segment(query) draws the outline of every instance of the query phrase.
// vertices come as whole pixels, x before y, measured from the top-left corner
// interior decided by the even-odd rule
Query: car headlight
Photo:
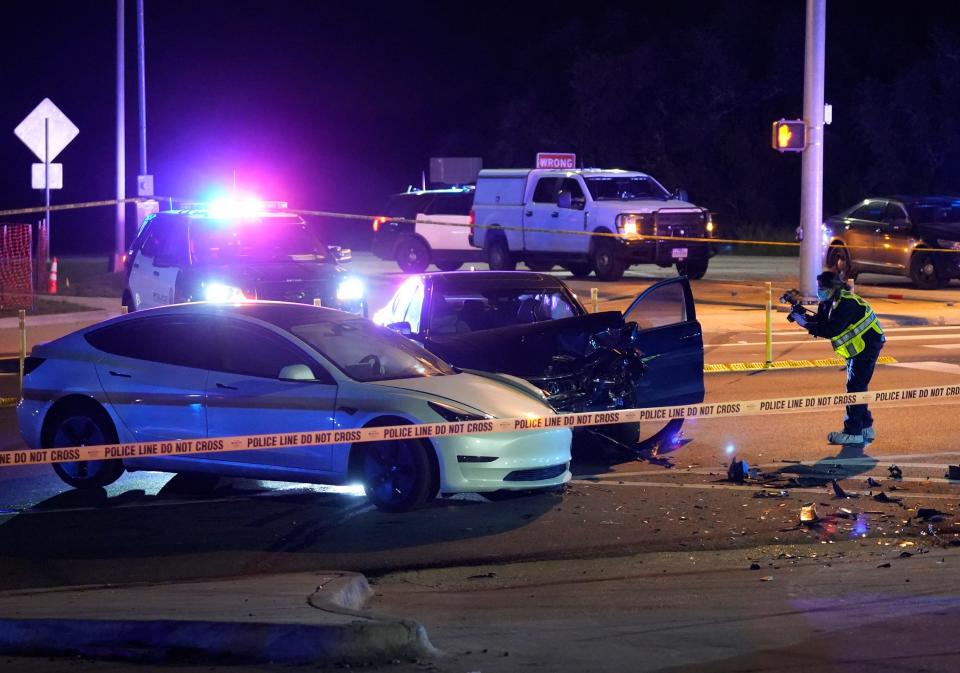
[[[203,296],[206,301],[217,302],[222,302],[243,301],[253,298],[243,291],[241,288],[216,282],[203,284]]]
[[[481,415],[441,404],[433,401],[428,401],[429,407],[448,422],[462,422],[484,420],[490,418],[489,416]]]
[[[617,227],[619,233],[630,236],[638,235],[641,216],[637,214],[622,214],[618,216],[616,223]]]
[[[960,250],[960,241],[955,241],[943,239],[938,239],[937,242],[938,246],[946,249],[955,250]]]
[[[336,297],[338,301],[355,301],[363,299],[365,292],[364,284],[359,278],[349,277],[340,281],[337,288]]]

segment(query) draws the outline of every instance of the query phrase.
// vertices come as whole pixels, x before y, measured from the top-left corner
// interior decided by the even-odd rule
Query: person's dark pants
[[[846,389],[847,393],[863,392],[867,391],[881,350],[884,342],[878,339],[867,342],[865,350],[854,357],[847,360],[847,384]],[[870,428],[873,424],[873,418],[866,404],[847,405],[844,426],[844,433],[854,435],[861,435],[864,428]]]

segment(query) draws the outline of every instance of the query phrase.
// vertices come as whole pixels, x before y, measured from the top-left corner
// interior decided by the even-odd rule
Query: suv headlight
[[[202,287],[203,291],[203,296],[206,301],[217,302],[224,302],[243,301],[256,298],[249,293],[244,292],[241,288],[216,282],[204,283]]]
[[[616,219],[616,228],[619,233],[628,236],[636,236],[642,233],[642,229],[643,225],[650,214],[636,213],[624,213],[618,215]]]
[[[960,241],[955,241],[944,239],[938,239],[937,242],[938,246],[946,249],[955,250],[960,250]]]
[[[355,301],[363,299],[365,292],[365,287],[363,281],[358,278],[353,277],[349,277],[340,281],[336,293],[337,300],[342,302],[347,301]]]
[[[480,415],[461,409],[459,409],[432,401],[428,401],[429,407],[439,415],[447,422],[462,422],[475,421],[489,419],[491,416]]]

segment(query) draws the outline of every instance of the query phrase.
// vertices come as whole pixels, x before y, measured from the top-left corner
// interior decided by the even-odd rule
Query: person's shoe
[[[868,443],[874,441],[876,437],[875,429],[872,426],[870,427],[863,428],[863,437],[864,441]]]
[[[829,444],[844,445],[864,444],[864,437],[862,434],[858,435],[846,434],[848,433],[842,432],[830,432],[827,437]]]

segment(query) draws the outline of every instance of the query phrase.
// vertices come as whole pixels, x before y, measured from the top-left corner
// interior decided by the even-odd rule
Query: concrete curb
[[[284,611],[277,620],[207,619],[149,619],[149,607],[142,608],[145,618],[0,617],[0,654],[19,656],[82,656],[96,658],[162,662],[181,661],[241,664],[246,663],[320,664],[335,663],[385,663],[397,659],[415,659],[437,654],[423,626],[413,620],[382,618],[359,610],[372,593],[365,576],[355,573],[328,573],[330,579],[308,596],[301,615],[308,615],[310,619],[298,619],[289,611]],[[5,597],[27,599],[30,595],[75,593],[94,594],[103,588],[74,587],[46,592],[8,592]],[[0,609],[8,612],[4,597],[0,595]],[[271,577],[263,577],[263,587],[270,587]]]

